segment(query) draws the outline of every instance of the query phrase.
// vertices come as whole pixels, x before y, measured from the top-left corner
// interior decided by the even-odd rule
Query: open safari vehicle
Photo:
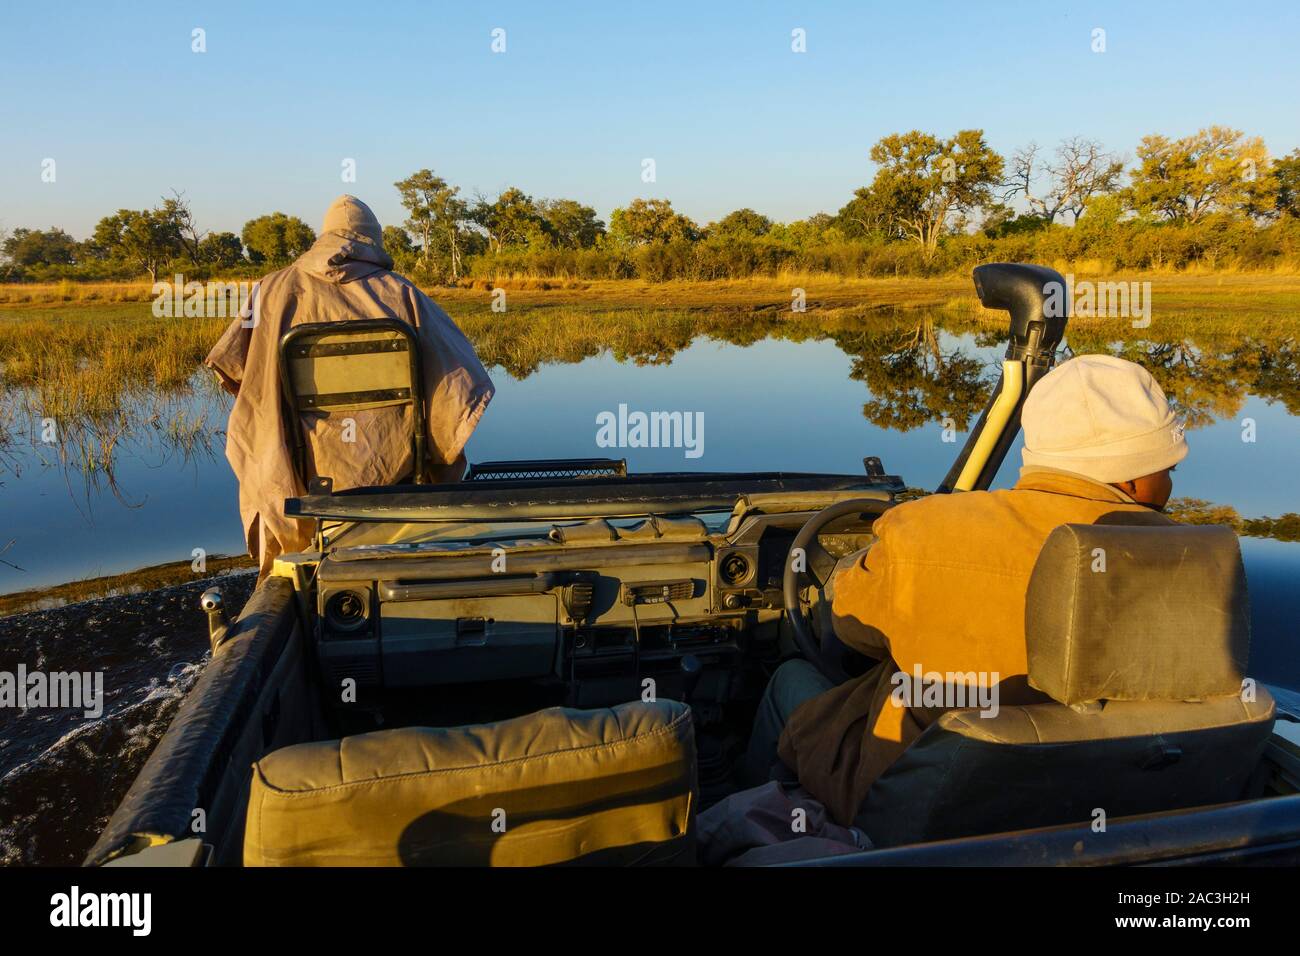
[[[617,459],[503,462],[474,465],[463,482],[333,490],[328,479],[306,474],[308,494],[286,502],[287,514],[316,522],[315,550],[282,556],[236,617],[214,589],[203,596],[212,632],[213,658],[87,858],[90,865],[414,865],[694,864],[697,814],[738,787],[732,778],[766,680],[781,661],[800,654],[837,681],[866,667],[834,639],[823,591],[837,560],[871,544],[873,520],[907,496],[904,482],[867,457],[862,474],[746,473],[629,474]],[[1298,654],[1300,547],[1238,539],[1221,527],[1068,526],[1044,547],[1027,596],[1031,678],[1121,668],[1152,692],[1134,699],[1005,706],[992,718],[959,708],[938,719],[875,784],[857,820],[872,846],[847,854],[794,853],[802,865],[1294,862],[1300,859],[1300,713]],[[1017,433],[1022,400],[1053,364],[1068,317],[1044,313],[1045,285],[1062,277],[1043,267],[999,264],[976,268],[975,287],[984,306],[1011,312],[1010,341],[999,384],[939,493],[989,488]],[[401,328],[367,320],[297,330],[281,349],[286,405],[318,414],[411,401],[419,440],[418,369]],[[1097,547],[1124,556],[1131,573],[1090,574]],[[1216,697],[1178,686],[1180,675],[1236,688]]]

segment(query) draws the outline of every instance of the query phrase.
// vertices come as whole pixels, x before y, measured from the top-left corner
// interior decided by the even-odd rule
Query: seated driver
[[[383,247],[382,228],[370,208],[354,196],[342,195],[329,207],[320,237],[297,261],[257,282],[242,315],[232,322],[205,360],[223,386],[236,395],[227,430],[226,455],[239,482],[240,508],[249,553],[258,559],[262,577],[269,573],[276,555],[304,550],[312,542],[312,522],[285,517],[284,500],[306,493],[292,459],[291,423],[283,420],[278,347],[283,334],[296,324],[395,317],[414,327],[420,355],[429,460],[425,470],[437,481],[458,481],[465,471],[464,447],[495,391],[473,348],[452,319],[409,280],[391,270],[395,263]],[[332,477],[335,490],[398,483],[416,473],[407,410],[393,406],[350,411],[347,435],[323,412],[303,416],[314,475]]]
[[[1025,598],[1033,566],[1050,532],[1066,523],[1174,524],[1160,513],[1172,493],[1171,471],[1188,454],[1185,439],[1157,382],[1139,365],[1107,355],[1081,355],[1062,364],[1039,381],[1023,405],[1024,466],[1014,489],[933,495],[892,507],[874,522],[875,541],[866,551],[843,561],[831,584],[835,633],[846,645],[879,662],[865,674],[836,686],[807,660],[788,661],[774,674],[761,702],[742,772],[747,786],[763,785],[773,768],[793,770],[800,787],[825,807],[826,834],[844,841],[871,785],[944,710],[901,703],[899,673],[975,673],[989,682],[997,704],[1011,706],[1047,700],[1027,684]],[[726,857],[725,842],[754,845],[790,840],[789,814],[770,803],[783,795],[771,787],[731,797],[702,815],[700,834],[714,863]]]

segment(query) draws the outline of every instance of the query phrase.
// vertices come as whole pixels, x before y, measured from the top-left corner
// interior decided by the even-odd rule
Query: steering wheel
[[[842,663],[844,647],[832,633],[824,633],[820,642],[815,636],[800,598],[800,591],[806,582],[823,592],[833,573],[837,562],[821,545],[818,538],[822,530],[832,522],[848,515],[874,513],[880,508],[880,501],[873,499],[851,499],[834,504],[813,515],[800,530],[792,543],[785,565],[783,580],[784,609],[796,644],[803,656],[836,684],[842,683],[850,677]]]

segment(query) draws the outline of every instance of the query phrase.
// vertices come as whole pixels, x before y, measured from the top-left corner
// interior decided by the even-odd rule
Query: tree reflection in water
[[[953,427],[964,431],[985,403],[996,375],[991,375],[987,363],[955,346],[942,349],[933,316],[925,315],[910,330],[897,328],[867,331],[834,336],[837,345],[853,358],[850,377],[865,384],[872,396],[863,406],[863,416],[873,425],[906,433],[929,423],[951,421]]]
[[[832,341],[850,360],[849,378],[865,385],[864,418],[878,428],[908,432],[937,421],[965,431],[982,408],[995,383],[1006,329],[1001,320],[966,312],[854,308],[820,309],[798,314],[776,304],[758,309],[590,309],[545,306],[504,315],[470,313],[460,321],[485,362],[522,381],[549,365],[570,365],[603,355],[634,366],[668,366],[682,350],[704,339],[744,347],[763,341]],[[188,459],[218,456],[228,402],[196,366],[202,343],[189,352],[192,369],[175,368],[169,381],[186,383],[142,394],[139,387],[124,386],[115,406],[82,420],[59,420],[59,441],[54,447],[40,441],[41,411],[52,399],[30,385],[0,391],[0,471],[14,474],[19,460],[60,467],[81,476],[87,492],[104,486],[120,496],[113,467],[123,449],[146,446]],[[1149,369],[1193,430],[1239,415],[1249,394],[1283,404],[1291,415],[1300,415],[1300,362],[1294,335],[1242,333],[1242,324],[1202,316],[1164,321],[1137,333],[1122,324],[1072,324],[1062,356],[1098,352],[1125,357]],[[87,345],[64,350],[72,362],[93,362],[94,337],[86,337]],[[159,363],[177,361],[174,348]]]

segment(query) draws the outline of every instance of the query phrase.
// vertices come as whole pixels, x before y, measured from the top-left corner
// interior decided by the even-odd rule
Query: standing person
[[[278,342],[293,325],[381,317],[400,318],[415,329],[420,354],[428,454],[427,470],[436,481],[459,481],[465,469],[464,447],[494,394],[494,388],[474,349],[449,316],[405,277],[392,272],[393,260],[383,248],[381,224],[366,204],[346,194],[329,206],[320,237],[297,261],[257,282],[242,315],[231,323],[205,360],[223,386],[236,396],[227,431],[227,457],[239,481],[241,514],[249,553],[258,559],[262,577],[269,573],[276,555],[303,550],[311,543],[312,523],[284,516],[283,500],[306,493],[293,462],[291,423],[285,421],[281,395]],[[410,406],[390,406],[348,412],[353,423],[347,443],[341,440],[340,426],[325,412],[303,412],[302,423],[313,474],[332,478],[336,489],[389,484],[405,480],[416,472],[410,438]]]

